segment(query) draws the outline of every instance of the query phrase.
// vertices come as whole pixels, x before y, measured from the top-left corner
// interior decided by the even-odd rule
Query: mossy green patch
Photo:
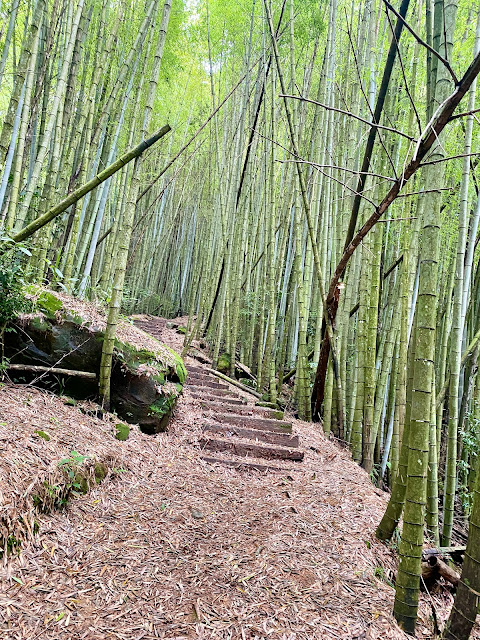
[[[172,356],[174,362],[173,367],[177,377],[179,381],[182,385],[184,384],[187,376],[187,371],[182,359],[174,350],[170,348],[165,345],[165,347]]]
[[[123,423],[119,423],[115,425],[115,438],[120,441],[124,441],[128,440],[130,432],[130,428],[129,425]]]
[[[176,364],[176,373],[179,380],[180,384],[184,385],[187,375],[187,371],[185,366],[183,362],[180,358],[181,357],[177,356],[178,360]]]
[[[147,365],[152,367],[158,371],[154,376],[155,381],[162,385],[170,378],[177,379],[183,385],[186,379],[187,373],[182,358],[173,350],[162,344],[163,350],[167,351],[171,357],[166,361],[162,361],[157,354],[152,351],[144,349],[137,350],[133,345],[116,340],[115,345],[117,356],[131,371],[136,372],[141,365]]]
[[[49,434],[44,431],[40,430],[35,430],[37,431],[33,432],[41,438],[48,442],[51,438]]]
[[[73,485],[77,493],[80,493],[84,495],[88,493],[89,487],[88,479],[80,472],[74,476],[74,480]]]
[[[225,352],[220,355],[218,359],[217,366],[218,371],[222,372],[223,373],[227,373],[230,371],[231,363],[231,356],[230,354]]]
[[[46,316],[51,318],[55,316],[56,312],[62,309],[63,305],[62,301],[57,298],[52,292],[44,290],[40,290],[40,294],[37,300],[37,308],[44,312]]]
[[[165,384],[165,375],[162,373],[160,373],[153,376],[154,379],[158,384],[163,385]]]
[[[104,480],[107,474],[108,470],[105,464],[98,462],[96,462],[94,467],[94,471],[95,479],[96,483],[99,484]]]

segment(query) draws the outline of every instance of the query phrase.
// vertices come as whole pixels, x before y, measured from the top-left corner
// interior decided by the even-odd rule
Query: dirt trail
[[[72,500],[65,511],[39,517],[40,531],[24,548],[19,557],[11,557],[3,567],[0,588],[0,637],[10,640],[185,639],[193,638],[306,640],[407,639],[391,619],[394,590],[388,583],[394,568],[393,554],[374,540],[373,532],[386,504],[385,496],[373,487],[365,473],[349,459],[349,455],[321,435],[317,427],[289,418],[304,453],[303,463],[275,459],[278,470],[262,472],[243,467],[239,469],[206,462],[200,445],[207,413],[187,385],[170,427],[170,433],[151,437],[135,431],[127,442],[107,441],[115,451],[122,471],[87,494]],[[52,431],[52,421],[61,416],[59,429],[74,437],[80,423],[83,429],[105,425],[98,419],[85,417],[75,406],[66,408],[60,399],[40,392],[8,388],[0,390],[0,419],[27,434],[45,423]],[[423,598],[417,638],[432,638],[429,604]],[[179,350],[182,337],[165,327],[161,338]],[[434,601],[440,616],[447,614],[445,597]],[[95,455],[95,439],[88,454]],[[89,444],[83,438],[77,447]],[[186,366],[196,366],[189,358]]]

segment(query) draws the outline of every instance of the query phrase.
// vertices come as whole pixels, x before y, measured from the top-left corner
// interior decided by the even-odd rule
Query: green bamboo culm
[[[413,381],[410,417],[409,442],[404,518],[404,523],[399,551],[400,561],[397,576],[394,615],[398,623],[408,633],[414,636],[417,616],[421,571],[421,559],[424,537],[425,514],[427,498],[427,481],[430,446],[430,427],[432,419],[436,333],[436,320],[438,296],[438,266],[440,250],[440,234],[442,193],[439,189],[443,186],[445,172],[444,163],[438,162],[425,167],[425,183],[430,191],[424,195],[425,203],[422,236],[420,249],[419,282],[415,339],[415,356],[413,364]],[[457,7],[455,1],[443,4],[443,18],[436,27],[440,30],[441,51],[447,60],[451,54]],[[445,67],[439,66],[436,73],[435,100],[441,105],[452,91],[452,79]],[[442,137],[433,147],[430,160],[443,160]]]
[[[146,150],[167,134],[172,128],[167,124],[148,139],[143,141],[138,145],[124,154],[112,164],[89,181],[77,189],[56,205],[40,217],[36,219],[17,233],[11,237],[16,242],[21,242],[29,238],[41,228],[53,220],[88,193],[110,177],[129,162],[137,158]]]

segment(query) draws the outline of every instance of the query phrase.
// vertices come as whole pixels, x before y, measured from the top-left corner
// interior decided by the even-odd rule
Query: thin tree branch
[[[412,34],[415,39],[431,53],[441,61],[449,72],[456,86],[459,84],[457,77],[449,62],[440,54],[432,47],[419,36],[415,31],[406,21],[404,17],[403,18],[387,0],[382,0],[386,6],[398,19],[402,21],[406,29]]]
[[[376,210],[364,224],[346,248],[336,268],[330,284],[326,300],[331,303],[334,299],[335,291],[341,276],[352,255],[363,239],[385,212],[396,198],[403,187],[422,165],[422,161],[429,151],[449,121],[451,115],[470,87],[472,83],[480,71],[480,53],[474,59],[458,84],[455,90],[439,108],[436,115],[429,124],[424,134],[420,139],[412,159],[402,174],[395,182]]]
[[[396,134],[406,138],[411,141],[416,141],[415,138],[397,129],[378,124],[374,122],[365,119],[348,111],[333,107],[314,100],[303,97],[303,96],[288,95],[279,94],[279,97],[294,99],[313,104],[325,108],[325,109],[343,114],[353,118],[373,128],[385,130]]]

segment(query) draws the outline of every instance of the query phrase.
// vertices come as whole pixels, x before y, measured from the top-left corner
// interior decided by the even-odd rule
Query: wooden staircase
[[[283,412],[258,406],[249,405],[245,399],[201,366],[187,366],[187,387],[195,398],[199,399],[203,412],[202,430],[203,436],[198,440],[202,450],[222,454],[229,457],[214,457],[202,455],[203,460],[212,463],[218,463],[237,468],[251,468],[264,470],[281,468],[252,462],[249,458],[298,462],[303,461],[304,453],[300,448],[298,435],[292,435],[292,424],[283,420]]]
[[[284,419],[283,411],[250,404],[232,386],[225,383],[202,366],[198,365],[187,365],[187,377],[186,386],[192,397],[200,401],[202,412],[201,430],[202,434],[198,441],[202,451],[202,459],[211,464],[219,464],[239,469],[274,470],[285,471],[285,467],[272,466],[272,461],[278,460],[296,463],[303,461],[304,453],[300,447],[299,436],[292,434],[292,424]],[[166,320],[162,318],[135,319],[135,324],[160,341],[165,341],[164,334]],[[264,459],[267,463],[259,464],[258,459]],[[206,455],[207,452],[220,455]]]

